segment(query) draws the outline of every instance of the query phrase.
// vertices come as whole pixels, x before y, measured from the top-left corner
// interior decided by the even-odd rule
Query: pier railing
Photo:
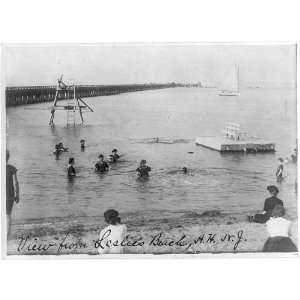
[[[56,86],[25,86],[21,87],[7,87],[5,91],[6,107],[13,106],[31,104],[37,103],[50,102],[54,100],[56,90]],[[171,83],[165,84],[146,84],[124,85],[76,85],[76,95],[81,98],[101,96],[105,96],[123,93],[147,90],[170,88],[181,86],[181,84]],[[73,98],[73,91],[66,90],[60,92],[58,96],[58,100],[62,100],[69,99]]]

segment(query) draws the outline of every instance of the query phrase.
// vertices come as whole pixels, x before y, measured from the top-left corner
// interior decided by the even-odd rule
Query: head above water
[[[110,209],[106,211],[105,210],[104,215],[105,221],[109,224],[113,225],[120,224],[121,222],[121,220],[119,216],[119,212],[113,209]]]
[[[74,158],[69,158],[69,164],[74,164]]]
[[[187,173],[188,170],[187,167],[183,167],[182,169],[183,173]]]
[[[276,186],[272,185],[268,186],[267,185],[267,189],[270,193],[272,195],[276,196],[279,192],[278,188]]]
[[[140,161],[140,165],[143,166],[145,166],[147,162],[146,163],[146,159],[145,161],[144,159]]]
[[[98,158],[101,159],[105,158],[104,157],[104,155],[103,154],[99,154]]]
[[[271,217],[277,218],[278,217],[283,217],[285,214],[285,208],[281,205],[276,205],[273,209],[271,213]]]
[[[85,142],[84,138],[83,140],[82,138],[80,141],[81,144],[84,144]]]
[[[113,153],[117,153],[119,151],[117,149],[113,149],[112,152]]]
[[[283,158],[280,157],[279,159],[278,157],[278,161],[281,163],[283,163],[284,162]]]

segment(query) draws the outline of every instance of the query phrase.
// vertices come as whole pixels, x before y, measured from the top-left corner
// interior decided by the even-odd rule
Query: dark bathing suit
[[[266,199],[264,205],[264,211],[267,213],[263,214],[256,214],[254,217],[254,222],[260,223],[264,223],[269,220],[272,211],[276,205],[280,205],[283,206],[283,201],[278,198],[274,196],[273,196]]]
[[[7,164],[6,169],[6,214],[11,215],[14,202],[15,198],[15,194],[13,182],[13,175],[15,175],[17,171],[17,170],[14,166]]]
[[[121,157],[117,154],[113,154],[112,156],[111,154],[112,161],[115,162]]]
[[[102,161],[104,162],[97,162],[95,165],[95,169],[99,172],[104,172],[108,171],[109,167],[107,163],[108,162]]]
[[[67,170],[68,170],[68,176],[71,177],[76,176],[76,172],[74,167],[71,165],[70,165]]]
[[[146,167],[140,167],[135,170],[139,173],[140,178],[141,177],[149,177],[149,173],[151,170],[152,169],[148,166],[144,166]]]

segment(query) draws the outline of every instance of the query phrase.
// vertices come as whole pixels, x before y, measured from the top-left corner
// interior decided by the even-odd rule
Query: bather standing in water
[[[118,151],[117,149],[113,149],[112,152],[112,154],[110,156],[110,162],[113,163],[117,162],[120,157],[121,156],[117,153]]]
[[[75,163],[74,158],[69,158],[69,163],[67,169],[68,177],[71,178],[75,177],[76,176],[76,172],[74,166]]]
[[[95,165],[95,170],[98,172],[103,173],[108,171],[109,170],[109,166],[107,162],[103,160],[105,159],[104,158],[103,154],[101,154],[98,156],[98,160],[96,164]]]
[[[83,139],[81,139],[80,142],[81,151],[83,152],[85,149],[85,140]]]
[[[279,164],[277,168],[276,173],[277,182],[278,182],[282,181],[283,177],[283,164],[284,162],[282,158],[280,156],[279,160],[278,158]]]
[[[150,167],[146,165],[146,160],[142,159],[144,160],[141,160],[140,165],[136,170],[137,174],[140,178],[147,178],[149,177],[149,173],[151,170],[151,168]]]

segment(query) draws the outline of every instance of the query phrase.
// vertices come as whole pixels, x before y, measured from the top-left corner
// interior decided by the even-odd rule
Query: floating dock
[[[261,139],[234,140],[229,139],[225,137],[215,137],[211,136],[209,137],[197,137],[195,142],[198,145],[214,150],[222,152],[275,152],[275,143]]]

